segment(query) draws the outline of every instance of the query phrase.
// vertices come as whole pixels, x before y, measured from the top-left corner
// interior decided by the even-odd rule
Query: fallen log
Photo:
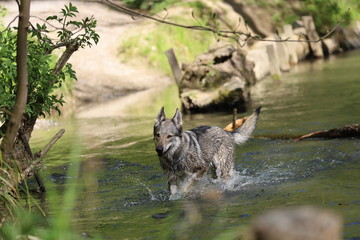
[[[341,128],[336,128],[328,130],[322,130],[313,132],[302,136],[295,139],[294,141],[298,141],[309,138],[324,138],[328,139],[339,138],[345,138],[360,137],[360,124],[354,124],[350,125],[347,125]]]
[[[255,137],[259,138],[271,139],[280,140],[278,139],[285,140],[294,140],[295,142],[300,141],[304,139],[313,138],[333,139],[336,138],[360,138],[360,124],[351,124],[340,128],[336,128],[328,130],[321,130],[313,132],[303,135],[299,136],[291,135],[274,135],[258,136]],[[234,124],[233,123],[229,123],[224,129],[224,130],[229,131],[234,131],[240,127],[247,119],[249,117],[242,117],[244,118],[237,119],[235,122],[235,128],[233,128]]]

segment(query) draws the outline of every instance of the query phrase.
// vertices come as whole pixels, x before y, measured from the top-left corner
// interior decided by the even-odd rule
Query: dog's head
[[[162,107],[155,121],[154,128],[154,138],[156,150],[159,156],[161,156],[168,152],[172,147],[177,146],[179,138],[181,137],[182,131],[182,116],[179,110],[177,108],[175,114],[172,119],[166,119],[164,111],[164,107]]]

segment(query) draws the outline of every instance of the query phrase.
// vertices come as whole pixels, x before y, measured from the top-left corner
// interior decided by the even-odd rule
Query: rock
[[[290,71],[290,67],[289,60],[290,58],[288,49],[285,43],[286,42],[276,42],[275,44],[277,56],[278,56],[280,70],[286,72],[286,71]],[[280,37],[277,35],[273,35],[274,39],[276,40],[280,40]]]
[[[239,14],[245,19],[246,19],[246,23],[252,30],[256,35],[263,37],[271,35],[273,31],[272,18],[271,14],[264,8],[260,8],[255,5],[257,4],[249,4],[242,0],[227,0],[223,2],[225,2],[232,6],[233,10]]]
[[[338,240],[342,239],[342,221],[339,216],[330,211],[318,209],[313,207],[298,207],[294,208],[288,208],[272,210],[256,218],[251,228],[252,240]]]
[[[354,26],[347,28],[339,27],[336,32],[335,36],[335,40],[338,41],[341,48],[341,49],[345,51],[360,47],[360,26],[356,26],[359,24],[355,24]]]
[[[289,62],[292,66],[293,65],[297,64],[299,60],[297,55],[296,52],[296,42],[285,42],[286,47],[287,45],[289,56]],[[283,39],[297,39],[295,34],[294,34],[292,26],[288,24],[287,24],[283,26],[284,33],[283,34]]]
[[[169,211],[167,211],[163,213],[157,213],[152,215],[152,218],[157,219],[163,219],[168,217],[169,213]]]
[[[325,56],[329,56],[331,54],[338,52],[340,49],[339,43],[333,38],[328,38],[323,40],[323,51]]]
[[[261,47],[261,48],[252,49],[248,51],[246,58],[249,61],[253,62],[254,66],[253,70],[255,75],[256,80],[260,80],[262,79],[270,73],[270,64],[266,48],[265,47]]]
[[[266,46],[267,51],[270,64],[271,62],[270,67],[270,73],[273,79],[280,79],[281,77],[281,73],[279,64],[279,60],[275,50],[275,44],[270,44]]]
[[[182,105],[185,112],[205,112],[213,110],[220,110],[227,111],[236,108],[243,112],[245,103],[249,98],[249,86],[255,82],[254,65],[252,62],[246,60],[244,53],[232,45],[223,44],[197,57],[194,62],[187,67],[181,80],[179,88]]]
[[[297,57],[298,57],[298,61],[304,60],[310,53],[310,48],[308,43],[306,42],[295,42],[294,44]],[[303,23],[301,20],[297,20],[294,24],[293,34],[294,33],[297,37],[294,39],[302,40],[306,40],[306,37],[307,33]]]

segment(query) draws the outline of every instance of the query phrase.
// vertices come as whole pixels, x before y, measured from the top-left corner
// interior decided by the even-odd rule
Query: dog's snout
[[[163,147],[161,146],[157,146],[156,149],[156,151],[159,155],[163,153]]]

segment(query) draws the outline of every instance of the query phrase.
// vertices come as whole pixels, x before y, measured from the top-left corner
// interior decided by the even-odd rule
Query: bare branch
[[[318,39],[314,40],[300,39],[267,39],[252,35],[250,32],[246,33],[241,31],[237,31],[238,26],[233,30],[219,30],[209,27],[198,25],[193,26],[181,24],[165,20],[167,18],[161,19],[155,16],[148,15],[128,8],[123,6],[116,3],[111,0],[102,0],[107,3],[113,7],[118,9],[130,15],[134,20],[134,16],[141,17],[157,22],[177,27],[194,30],[211,32],[225,38],[232,38],[238,39],[242,36],[244,36],[246,40],[243,40],[245,43],[250,39],[257,41],[272,42],[319,42],[330,36],[339,26],[339,25],[345,21],[345,17],[349,14],[350,9],[348,9],[341,20],[339,20],[337,24],[326,34]],[[194,14],[192,14],[196,21],[197,20],[194,16]]]
[[[13,22],[15,22],[15,20],[20,16],[18,15],[14,17],[13,20],[10,21],[6,28],[2,31],[0,32],[3,33],[8,30]]]
[[[61,138],[65,131],[64,129],[61,129],[52,139],[46,146],[45,148],[35,155],[35,158],[40,158],[40,159],[46,155],[46,154],[50,149],[56,142],[57,140]]]

